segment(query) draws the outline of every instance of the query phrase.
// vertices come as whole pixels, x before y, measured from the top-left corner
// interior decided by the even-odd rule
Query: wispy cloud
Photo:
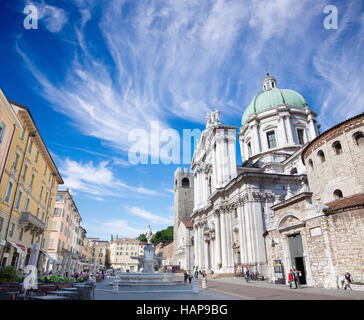
[[[255,94],[261,90],[260,85],[267,67],[278,80],[278,85],[310,93],[308,100],[320,115],[324,126],[332,125],[340,121],[334,114],[343,115],[343,104],[350,104],[352,113],[363,111],[361,87],[363,68],[360,57],[363,51],[362,30],[362,4],[355,1],[348,1],[339,6],[340,21],[338,30],[325,30],[323,26],[323,12],[324,4],[318,1],[306,2],[299,0],[259,0],[242,1],[238,0],[160,1],[156,0],[142,1],[111,0],[98,7],[94,2],[78,0],[76,4],[80,13],[79,20],[74,22],[74,34],[68,36],[75,40],[74,54],[67,69],[67,76],[56,84],[48,80],[46,71],[25,53],[27,48],[18,45],[17,50],[43,88],[42,95],[51,102],[55,109],[72,118],[82,133],[105,141],[110,146],[125,153],[129,148],[128,133],[137,127],[149,131],[151,120],[158,120],[164,129],[172,117],[204,124],[206,112],[216,107],[220,109],[223,120],[236,121]],[[97,9],[100,18],[96,28],[87,29]],[[93,40],[98,30],[97,44],[100,50],[94,50]],[[149,153],[153,153],[153,148],[149,145]]]
[[[129,213],[138,217],[142,218],[146,220],[150,223],[159,224],[173,224],[173,216],[169,216],[167,217],[159,215],[154,214],[148,211],[143,208],[132,206],[125,206],[125,207]]]
[[[106,221],[102,220],[95,219],[91,219],[86,222],[82,223],[83,227],[87,230],[87,236],[92,237],[99,237],[104,240],[109,240],[112,233],[113,235],[118,234],[119,237],[136,238],[140,234],[146,232],[146,228],[142,229],[140,228],[136,228],[130,225],[127,220],[123,219],[111,219]]]
[[[47,30],[53,33],[57,33],[61,31],[64,26],[68,21],[67,13],[61,8],[47,4],[43,0],[39,2],[40,1],[34,1],[26,0],[25,3],[27,5],[32,4],[37,8],[38,18],[41,24],[45,26]]]
[[[114,197],[124,197],[132,192],[134,196],[161,196],[163,194],[155,190],[151,190],[142,186],[137,187],[129,185],[114,176],[112,169],[108,166],[109,162],[105,160],[95,165],[92,161],[84,163],[75,161],[67,158],[61,162],[60,171],[64,179],[64,184],[62,188],[68,188],[73,192],[75,191],[84,193],[94,198],[95,200],[100,201],[105,197],[109,196]]]

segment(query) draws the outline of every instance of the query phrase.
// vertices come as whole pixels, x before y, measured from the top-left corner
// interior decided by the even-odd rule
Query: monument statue
[[[147,244],[151,244],[151,239],[153,234],[151,229],[150,226],[151,225],[148,225],[148,229],[146,234],[145,235],[147,240]]]

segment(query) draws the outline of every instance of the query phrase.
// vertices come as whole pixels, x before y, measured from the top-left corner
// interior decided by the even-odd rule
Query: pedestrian
[[[344,277],[344,290],[346,290],[348,286],[350,289],[351,291],[352,289],[350,285],[351,282],[353,282],[353,279],[349,272],[346,272],[345,276]]]
[[[199,273],[197,269],[197,267],[194,274],[194,275],[197,280],[198,278]]]
[[[187,281],[188,275],[186,271],[184,271],[184,283],[188,282]]]
[[[294,276],[294,280],[296,289],[299,288],[301,288],[300,281],[299,277],[301,276],[301,272],[297,270],[296,269],[294,265],[292,269]]]
[[[246,268],[245,275],[246,282],[249,282],[250,280],[250,273],[249,268]]]
[[[190,285],[193,277],[191,273],[189,273],[188,276],[189,283]]]
[[[288,280],[290,288],[291,290],[292,288],[292,284],[294,280],[294,274],[292,269],[290,269],[290,271],[288,275]]]

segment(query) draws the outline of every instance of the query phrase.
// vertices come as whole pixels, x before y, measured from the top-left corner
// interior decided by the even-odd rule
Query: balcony
[[[23,212],[22,211],[21,216],[19,223],[19,228],[20,228],[24,227],[24,231],[29,231],[37,236],[41,235],[46,229],[45,223],[44,223],[29,212]]]

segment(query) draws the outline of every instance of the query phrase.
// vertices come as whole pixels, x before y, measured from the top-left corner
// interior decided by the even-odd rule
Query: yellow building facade
[[[63,184],[62,178],[40,134],[28,108],[14,101],[8,100],[23,127],[15,128],[0,186],[0,217],[2,222],[1,233],[0,257],[1,267],[11,265],[20,268],[27,264],[34,243],[38,241],[42,253],[39,260],[38,269],[42,269],[42,261],[48,246],[58,185]]]

